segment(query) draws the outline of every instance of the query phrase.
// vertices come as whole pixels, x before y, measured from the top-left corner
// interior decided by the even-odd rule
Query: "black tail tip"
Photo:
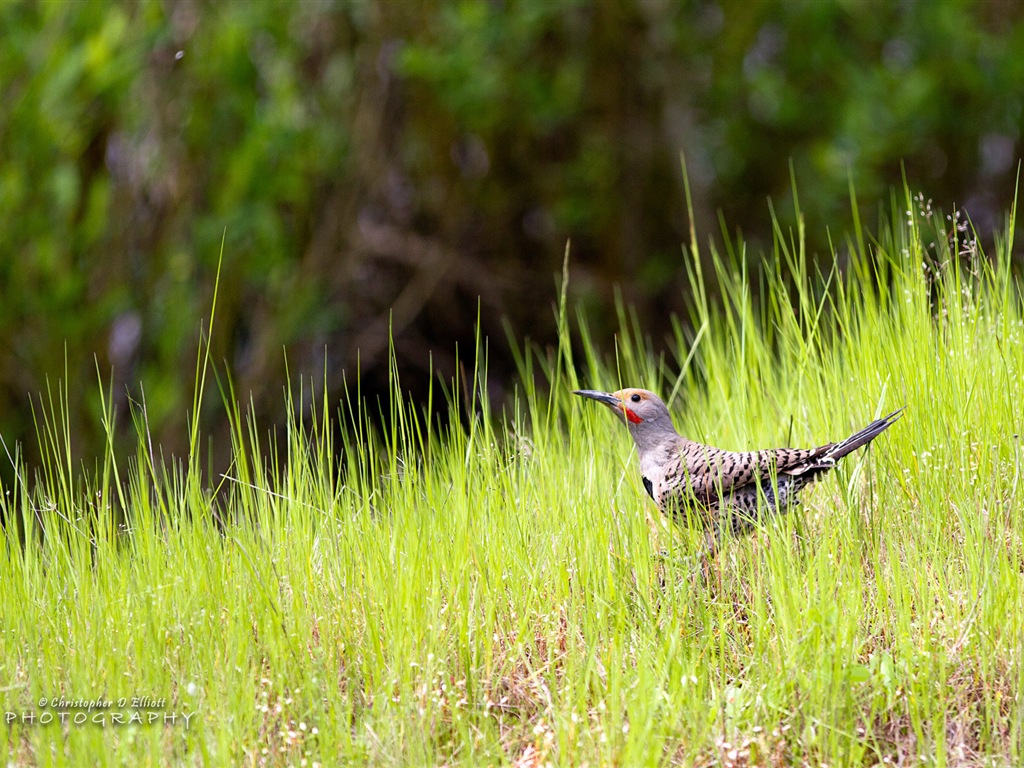
[[[881,420],[890,424],[900,418],[904,412],[909,407],[906,405],[904,405],[881,419]]]

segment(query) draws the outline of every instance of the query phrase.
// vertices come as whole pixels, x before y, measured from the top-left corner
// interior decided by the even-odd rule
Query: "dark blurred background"
[[[0,435],[36,455],[31,399],[67,375],[74,449],[89,462],[100,450],[96,364],[113,391],[121,430],[131,433],[128,403],[144,399],[153,439],[169,454],[185,451],[199,335],[209,311],[222,234],[226,233],[222,280],[212,335],[213,360],[231,372],[243,402],[251,395],[261,425],[282,422],[286,372],[328,382],[334,398],[359,368],[364,395],[386,391],[389,327],[405,387],[420,396],[433,372],[452,377],[456,350],[471,351],[477,316],[488,338],[492,394],[514,376],[501,319],[520,337],[551,341],[556,282],[567,238],[572,240],[571,290],[606,343],[613,331],[615,286],[657,341],[686,302],[681,244],[689,240],[679,156],[686,155],[700,240],[721,236],[719,212],[731,231],[741,231],[753,256],[771,244],[770,196],[785,226],[792,223],[791,163],[812,249],[823,256],[851,219],[849,184],[853,180],[869,228],[905,169],[911,186],[947,209],[957,204],[983,232],[1000,224],[1014,194],[1024,98],[1024,3],[942,0],[801,2],[626,0],[598,2],[170,2],[122,1],[0,3]],[[203,413],[203,429],[228,447],[215,388]]]

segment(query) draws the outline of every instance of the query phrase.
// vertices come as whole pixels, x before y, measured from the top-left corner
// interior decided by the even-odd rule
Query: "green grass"
[[[484,388],[485,340],[465,380],[421,411],[403,399],[397,370],[389,403],[309,401],[310,384],[296,384],[281,408],[298,415],[276,441],[248,419],[228,381],[219,381],[235,427],[233,466],[212,490],[203,479],[202,437],[193,432],[191,456],[176,464],[147,441],[144,409],[135,411],[139,450],[131,463],[107,455],[84,467],[73,462],[64,391],[47,395],[36,410],[46,461],[38,473],[0,491],[7,553],[0,561],[0,705],[19,719],[3,725],[0,758],[5,764],[388,765],[693,765],[1019,764],[1024,758],[1021,436],[1024,432],[1024,311],[1011,271],[1012,227],[999,235],[994,253],[950,256],[943,231],[954,223],[909,198],[892,206],[894,224],[873,236],[855,230],[826,275],[811,271],[799,232],[781,232],[761,271],[739,244],[683,256],[696,296],[667,357],[657,359],[626,308],[616,350],[598,349],[561,294],[557,349],[517,349],[521,375],[508,408],[492,414]],[[807,493],[801,510],[724,545],[707,580],[697,567],[701,536],[666,524],[644,494],[628,434],[604,410],[569,395],[574,386],[614,388],[641,385],[668,396],[678,428],[690,437],[733,449],[814,444],[844,437],[880,414],[908,405],[901,421]],[[167,700],[157,714],[192,714],[189,724],[29,724],[22,718],[54,711],[40,699],[107,699],[126,718],[134,695]],[[205,351],[197,368],[197,404],[207,382]]]

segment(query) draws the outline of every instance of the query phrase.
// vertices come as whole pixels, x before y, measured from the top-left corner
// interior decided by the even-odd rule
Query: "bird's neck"
[[[638,429],[634,428],[631,432],[638,451],[641,467],[654,463],[661,463],[665,458],[677,453],[679,446],[686,440],[671,428],[665,429]]]

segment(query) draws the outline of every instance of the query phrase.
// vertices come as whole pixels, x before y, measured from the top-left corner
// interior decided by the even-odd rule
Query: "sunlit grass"
[[[426,411],[404,400],[397,370],[391,402],[366,404],[354,388],[342,404],[310,399],[310,382],[296,382],[282,407],[294,416],[277,441],[252,422],[228,379],[218,380],[234,426],[234,462],[224,477],[202,480],[201,438],[193,432],[191,459],[176,465],[148,443],[144,410],[137,409],[138,453],[128,464],[109,454],[84,467],[72,465],[64,391],[47,393],[36,412],[45,463],[33,477],[18,465],[18,482],[1,493],[7,552],[0,564],[0,697],[5,715],[0,757],[7,764],[148,763],[308,765],[561,764],[1017,764],[1022,758],[1022,539],[1021,436],[1024,430],[1024,312],[1009,260],[1012,229],[999,234],[994,254],[946,243],[950,222],[910,197],[892,209],[892,226],[875,235],[855,230],[822,276],[802,248],[802,232],[780,232],[761,270],[740,244],[683,257],[693,285],[692,315],[680,321],[670,355],[658,359],[625,307],[616,349],[598,349],[562,292],[558,305],[560,343],[550,350],[516,349],[521,378],[501,413],[489,411],[483,339],[462,383],[434,394]],[[880,415],[907,404],[902,420],[806,494],[800,511],[723,546],[709,579],[696,566],[701,536],[666,524],[644,494],[628,435],[607,413],[570,396],[576,386],[611,388],[645,386],[668,397],[678,428],[690,437],[733,449],[816,444],[843,437]],[[139,714],[192,715],[188,723],[38,723],[42,699],[105,699],[128,718],[132,696],[166,701]],[[196,390],[209,384],[202,353]]]

